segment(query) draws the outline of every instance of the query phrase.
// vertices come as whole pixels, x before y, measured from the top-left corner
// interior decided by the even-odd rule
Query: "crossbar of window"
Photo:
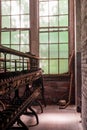
[[[1,28],[1,32],[5,32],[14,31],[19,31],[17,30],[23,31],[27,30],[30,31],[30,28]]]

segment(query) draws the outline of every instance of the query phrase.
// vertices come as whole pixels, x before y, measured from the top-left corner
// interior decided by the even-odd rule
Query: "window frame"
[[[39,41],[39,28],[38,30],[39,26],[39,20],[38,22],[39,13],[39,9],[38,11],[39,7],[39,0],[30,0],[30,20],[31,18],[30,23],[30,29],[29,27],[30,31],[30,49],[31,53],[32,53],[39,57],[39,43],[38,45]],[[74,42],[74,0],[69,0],[69,19],[70,23],[69,28],[69,58],[71,54],[72,53],[72,49],[76,48],[75,47]],[[0,21],[0,31],[1,29],[1,19]],[[0,42],[1,40],[1,30],[0,32]],[[1,0],[0,2],[0,8],[1,6]],[[0,15],[1,13],[1,8],[0,10]],[[49,75],[48,73],[47,75]]]
[[[19,4],[18,3],[19,13],[17,14],[11,14],[11,7],[9,6],[10,8],[9,15],[6,15],[4,14],[3,16],[1,8],[0,9],[0,14],[1,18],[0,23],[0,31],[1,29],[0,34],[0,44],[7,47],[11,48],[15,50],[15,49],[17,50],[18,48],[18,51],[25,52],[25,51],[27,48],[28,53],[30,50],[30,21],[28,21],[28,27],[22,26],[21,25],[21,17],[26,16],[30,17],[30,5],[29,3],[28,10],[29,8],[28,13],[23,12],[22,14],[21,12],[21,8],[22,8],[20,4],[20,2],[23,2],[20,0],[18,0]],[[21,62],[18,61],[22,60],[20,56],[17,60],[16,57],[17,56],[7,55],[7,56],[10,60],[14,60],[16,59],[18,63],[17,63],[18,65],[17,67],[19,71],[20,69],[21,71],[22,67]],[[11,26],[7,27],[2,27],[2,17],[4,17],[2,16],[7,17],[9,16],[10,18],[10,23],[9,25]],[[12,27],[12,17],[15,16],[19,16],[20,19],[19,20],[20,26],[18,27],[19,26]],[[1,37],[2,33],[4,33],[2,34],[7,33],[5,32],[9,33],[9,43],[6,43],[2,44],[2,35]],[[18,35],[18,39],[19,39],[17,43],[15,44],[16,43],[12,43],[12,38],[11,40],[13,33],[18,33],[14,35]],[[14,68],[11,62],[9,65],[9,69],[12,70],[10,69],[14,70],[15,66]],[[25,43],[23,38],[26,38],[24,37],[28,37],[27,43]],[[12,0],[13,1],[9,0],[9,3],[11,6],[12,2],[16,2],[18,1]],[[4,1],[0,1],[0,8],[2,6],[2,2],[6,2]],[[3,58],[4,58],[4,56],[1,52],[0,56]],[[21,46],[27,46],[25,50],[24,48],[23,50],[23,47]]]
[[[73,32],[72,33],[70,28],[71,28],[71,25],[69,21],[71,20],[70,18],[71,18],[71,8],[70,7],[71,7],[71,4],[72,3],[71,0],[68,0],[68,26],[67,26],[67,30],[68,30],[68,71],[67,72],[69,72],[69,57],[70,57],[71,49],[70,48],[71,48],[70,41],[72,40],[70,38],[70,32],[73,34]],[[48,57],[48,58],[40,58],[42,60],[42,59],[45,59],[46,60],[47,59],[49,63],[50,58]],[[55,74],[52,74],[48,72],[48,74],[44,74],[44,75],[56,75],[56,73]],[[44,1],[44,0],[41,0],[40,2],[45,2],[50,0],[46,0]],[[72,23],[73,23],[73,18],[74,18],[74,16],[72,17]],[[66,26],[61,26],[62,29],[63,27],[66,28]],[[58,72],[57,75],[59,75],[59,69],[58,69]],[[41,28],[39,24],[39,30]],[[47,28],[47,27],[42,27],[42,28]],[[49,71],[49,67],[48,67],[48,71]],[[60,28],[59,25],[58,28]],[[49,26],[48,28],[50,28]],[[55,27],[53,27],[54,29]],[[48,45],[50,44],[48,43]],[[59,60],[59,58],[57,58]],[[74,48],[74,45],[73,45]],[[56,0],[55,1],[56,1]],[[59,0],[58,0],[59,1]],[[49,29],[48,29],[49,30]],[[58,37],[59,37],[59,36]],[[49,53],[49,52],[48,52]]]

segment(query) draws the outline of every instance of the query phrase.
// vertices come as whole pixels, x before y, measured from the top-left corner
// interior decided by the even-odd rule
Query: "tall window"
[[[23,52],[27,52],[31,49],[29,48],[30,36],[30,9],[29,0],[0,0],[1,9],[0,13],[1,11],[0,17],[1,15],[1,39],[0,37],[1,41],[0,40],[2,46],[3,45],[10,48]],[[16,56],[14,56],[8,55],[8,58],[11,59],[16,58]]]
[[[29,13],[30,15],[29,8],[29,0],[1,0],[1,44],[16,50],[24,52],[27,51],[29,51],[29,35],[30,19],[29,21],[30,16]]]
[[[68,67],[69,49],[69,23],[68,4],[68,0],[39,0],[39,49],[40,61],[40,65],[43,69],[46,75],[47,74],[59,74],[64,73],[68,71]]]

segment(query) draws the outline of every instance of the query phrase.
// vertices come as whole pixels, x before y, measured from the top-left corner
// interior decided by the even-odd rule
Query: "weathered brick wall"
[[[45,94],[44,92],[45,96],[46,104],[52,104],[50,105],[54,104],[58,104],[59,100],[64,99],[62,100],[66,100],[67,103],[68,101],[69,96],[70,84],[70,77],[65,75],[66,76],[62,75],[61,76],[55,75],[51,76],[53,75],[49,76],[44,76],[44,82]],[[75,102],[75,91],[74,87],[75,89],[74,82],[73,80],[72,92],[71,97],[71,104],[74,104]]]
[[[84,130],[87,130],[87,0],[81,0],[81,39],[82,53],[81,61],[82,63],[82,121]]]

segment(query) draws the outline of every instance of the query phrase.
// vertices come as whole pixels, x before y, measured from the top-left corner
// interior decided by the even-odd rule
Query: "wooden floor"
[[[80,116],[81,117],[80,113],[77,113],[75,109],[75,106],[69,106],[65,109],[59,109],[57,105],[53,106],[46,106],[48,107],[44,108],[44,112],[42,113],[41,114],[39,108],[35,109],[37,108],[34,109],[38,112],[39,120],[39,124],[35,126],[31,127],[29,127],[29,130],[83,130],[82,127],[81,120]],[[33,117],[23,116],[21,117],[23,121],[24,121],[27,126],[29,126],[31,124],[35,124],[35,118]]]

